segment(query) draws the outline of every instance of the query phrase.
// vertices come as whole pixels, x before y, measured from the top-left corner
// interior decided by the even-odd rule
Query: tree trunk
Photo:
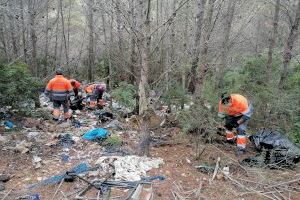
[[[22,26],[22,44],[23,48],[24,60],[25,64],[27,61],[27,53],[26,38],[26,29],[24,15],[24,7],[23,0],[20,0],[20,14]]]
[[[93,12],[94,0],[88,0],[88,18],[89,36],[88,53],[88,79],[91,83],[93,80],[93,76],[92,67],[93,67],[95,62],[94,45],[94,16]]]
[[[189,91],[193,93],[195,92],[196,78],[196,71],[199,60],[200,48],[200,42],[202,30],[203,22],[204,11],[204,7],[206,0],[198,0],[198,4],[197,2],[198,8],[198,12],[196,16],[196,30],[195,35],[193,48],[192,53],[193,56],[191,66],[191,71],[189,75],[190,79],[189,87]]]
[[[112,91],[114,84],[114,76],[113,71],[112,54],[112,50],[114,38],[113,29],[113,24],[114,18],[113,14],[111,14],[110,27],[110,32],[109,49],[109,63],[110,61],[109,70],[109,87]]]
[[[149,90],[148,81],[149,66],[150,58],[150,44],[151,40],[150,33],[150,12],[151,0],[147,0],[147,2],[140,0],[139,4],[142,10],[141,15],[141,23],[139,27],[137,42],[137,46],[139,50],[140,54],[140,62],[141,66],[139,86],[139,114],[142,118],[141,127],[141,138],[139,148],[140,146],[139,153],[141,155],[149,155],[150,145],[150,135],[148,127],[149,119],[147,115],[148,105],[149,104],[148,99],[148,94]]]
[[[225,18],[224,28],[224,32],[222,44],[220,65],[219,68],[219,72],[217,76],[217,80],[216,80],[218,84],[217,83],[218,88],[222,88],[224,74],[227,66],[227,60],[229,48],[229,41],[232,24],[235,8],[236,0],[229,0],[228,4],[227,11]]]
[[[107,26],[105,16],[103,12],[101,14],[103,30],[104,40],[105,42],[104,47],[106,51],[108,62],[108,67],[107,72],[108,70],[108,75],[110,75],[111,63],[111,57],[110,53],[111,53],[109,40],[108,39],[106,27]],[[110,81],[111,77],[109,76],[108,80],[107,78],[107,83],[109,86],[109,90],[111,91],[113,89],[111,85],[110,86]],[[111,106],[112,108],[112,105]]]
[[[184,35],[183,50],[184,48],[184,56],[183,60],[184,64],[187,64],[189,60],[188,59],[189,55],[188,55],[189,37],[188,37],[189,19],[189,13],[190,7],[189,2],[187,2],[186,7],[185,14]],[[186,72],[185,68],[182,68],[181,71],[181,82],[182,90],[185,91],[186,91]],[[182,99],[181,102],[181,109],[184,109],[184,99]]]
[[[137,57],[136,52],[136,42],[134,32],[135,29],[136,31],[136,14],[135,10],[134,5],[135,0],[131,0],[130,3],[131,14],[132,22],[132,27],[133,25],[131,32],[131,50],[130,57],[131,61],[130,70],[131,73],[129,77],[129,80],[132,85],[136,85],[136,82],[138,82],[136,79],[138,72],[136,72]]]
[[[203,20],[203,27],[201,43],[203,47],[200,53],[200,56],[201,60],[198,66],[195,88],[194,98],[196,103],[201,103],[203,84],[204,84],[204,80],[208,66],[208,45],[211,28],[212,14],[213,16],[214,1],[216,0],[208,0],[206,1],[205,10],[205,14]]]
[[[288,75],[288,68],[291,61],[292,55],[292,51],[295,41],[297,37],[298,30],[300,21],[300,0],[298,0],[297,10],[296,11],[296,15],[290,30],[287,40],[284,50],[283,55],[283,68],[280,79],[279,84],[279,88],[284,88],[284,85]]]
[[[124,55],[123,41],[123,37],[121,19],[120,1],[121,0],[115,0],[116,12],[116,19],[117,29],[118,47],[119,48],[118,55],[119,59],[118,63],[118,67],[120,67],[120,69],[124,69],[122,68],[127,67],[122,64],[125,62],[124,58],[125,60],[123,53]]]
[[[38,74],[37,57],[37,38],[35,30],[35,20],[36,12],[34,7],[35,3],[34,1],[30,0],[28,2],[29,19],[30,27],[30,34],[32,47],[31,54],[31,61],[33,75],[34,74],[37,78]]]
[[[0,37],[3,48],[4,53],[5,55],[5,59],[9,60],[9,56],[6,42],[6,34],[5,36],[6,30],[6,22],[4,14],[0,13]]]
[[[69,62],[69,58],[67,45],[67,41],[65,31],[65,23],[63,11],[63,7],[62,2],[64,0],[60,0],[60,11],[62,23],[62,34],[63,38],[64,50],[66,61],[66,67],[68,75],[69,77],[70,75]]]
[[[273,51],[275,46],[277,34],[278,32],[278,24],[279,18],[280,4],[280,0],[276,0],[275,9],[274,17],[273,22],[273,28],[271,32],[271,34],[269,40],[268,58],[266,68],[267,68],[266,73],[267,76],[266,79],[268,83],[270,79],[271,80],[272,67],[273,61]]]
[[[15,9],[13,9],[13,1],[8,1],[9,11],[8,17],[9,19],[9,24],[11,39],[12,46],[13,48],[13,52],[14,58],[17,58],[18,56],[18,52],[17,39],[16,35],[17,31],[16,30],[15,17],[16,13],[15,15]]]
[[[45,62],[44,71],[44,75],[46,78],[48,71],[48,59],[49,43],[49,0],[47,0],[46,5],[46,17],[45,34],[45,47],[44,56]]]
[[[59,24],[60,7],[59,1],[58,3],[57,8],[56,19],[57,17],[56,24],[56,28],[55,41],[54,56],[56,66],[58,64],[57,59],[58,43]]]
[[[68,67],[69,73],[69,77],[71,77],[71,72],[74,70],[71,70],[71,67],[69,61],[70,63],[70,32],[71,18],[71,14],[72,2],[74,1],[70,0],[69,1],[69,5],[67,25],[67,47],[66,49],[67,53]]]

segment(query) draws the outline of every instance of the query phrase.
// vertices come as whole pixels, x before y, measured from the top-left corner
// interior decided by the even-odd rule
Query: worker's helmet
[[[63,74],[63,70],[60,68],[59,67],[56,71],[56,75],[62,75]]]
[[[225,105],[229,103],[230,101],[230,97],[231,99],[230,95],[226,92],[224,93],[222,93],[221,98],[221,103]]]

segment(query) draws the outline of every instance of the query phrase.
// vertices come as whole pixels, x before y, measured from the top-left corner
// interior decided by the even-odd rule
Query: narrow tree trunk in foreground
[[[270,37],[269,41],[268,58],[267,64],[266,66],[267,70],[266,70],[267,80],[268,82],[271,78],[272,69],[273,59],[273,53],[276,41],[276,39],[278,32],[278,24],[279,16],[280,4],[280,0],[276,0],[275,10],[273,22],[273,28]]]
[[[283,68],[280,79],[279,84],[279,88],[283,88],[288,75],[288,68],[291,61],[292,55],[292,50],[294,46],[295,41],[297,37],[298,30],[300,21],[300,0],[298,0],[297,10],[296,11],[296,15],[290,30],[284,50],[283,55]]]

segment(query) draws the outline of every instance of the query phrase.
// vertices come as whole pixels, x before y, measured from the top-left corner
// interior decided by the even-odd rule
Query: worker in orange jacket
[[[70,79],[71,86],[72,86],[75,98],[79,98],[77,97],[81,96],[81,83],[78,81],[74,79]]]
[[[103,95],[106,90],[106,84],[104,83],[99,83],[97,84],[92,84],[86,87],[85,90],[85,91],[90,98],[90,108],[95,108],[97,105],[98,104],[101,106],[105,106],[105,102],[102,97],[103,97]]]
[[[221,118],[225,118],[225,120],[226,138],[228,142],[232,142],[236,141],[238,154],[242,153],[245,151],[247,138],[245,132],[247,123],[253,113],[253,107],[249,100],[243,96],[239,94],[231,94],[223,93],[221,96],[219,104],[219,109],[218,116]],[[234,135],[234,130],[235,128],[237,132],[237,136]]]
[[[63,76],[62,70],[58,69],[56,72],[56,76],[48,82],[45,92],[45,93],[50,99],[53,103],[54,110],[53,111],[53,118],[56,122],[57,121],[59,120],[60,112],[60,107],[63,106],[64,115],[64,119],[66,120],[70,118],[71,114],[69,110],[69,97],[73,95],[74,95],[72,87],[70,81]]]

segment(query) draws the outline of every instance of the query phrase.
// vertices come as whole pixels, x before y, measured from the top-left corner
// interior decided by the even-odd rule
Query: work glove
[[[73,101],[75,100],[75,96],[70,96],[70,100]]]
[[[222,119],[226,117],[226,115],[222,113],[218,113],[218,117]]]

